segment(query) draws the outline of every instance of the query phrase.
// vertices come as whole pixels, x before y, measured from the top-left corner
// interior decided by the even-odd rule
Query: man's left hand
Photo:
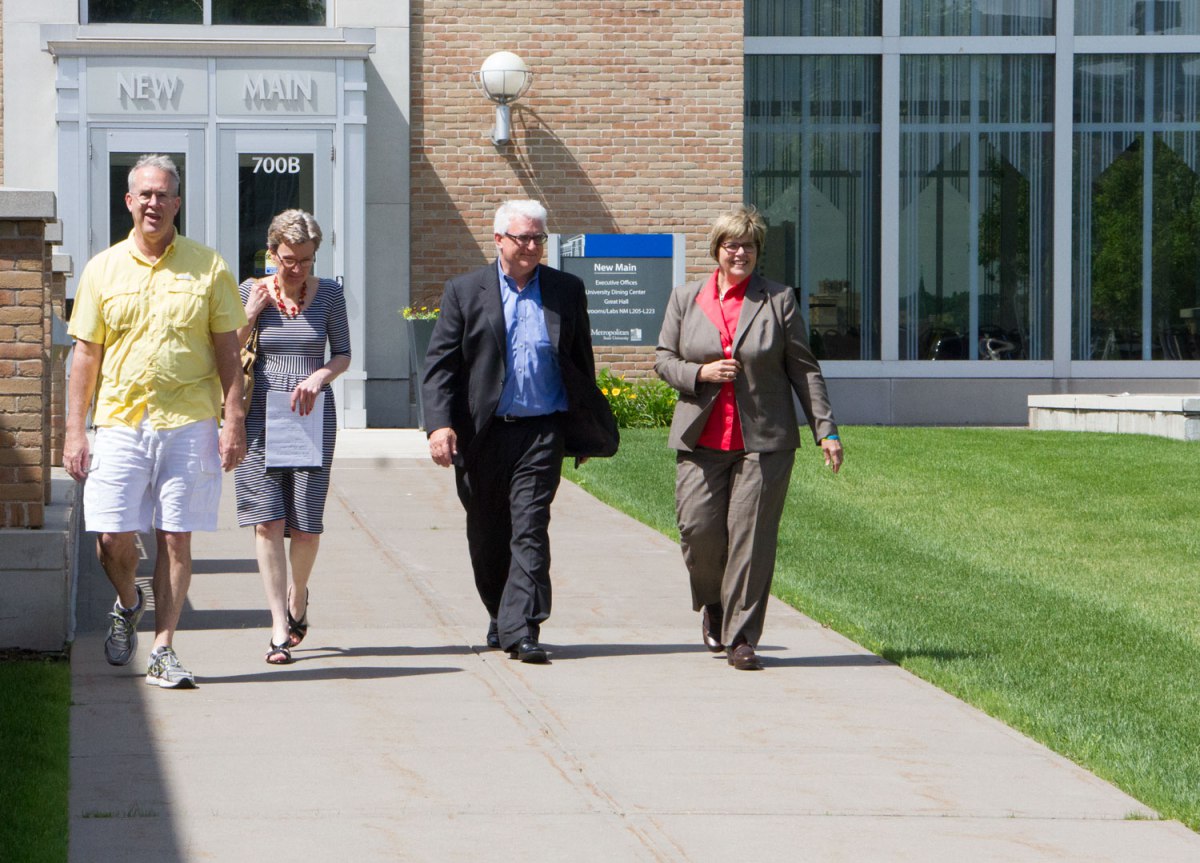
[[[225,472],[231,471],[239,465],[246,455],[246,440],[244,419],[227,417],[221,427],[219,442],[219,450],[221,458],[222,467]]]

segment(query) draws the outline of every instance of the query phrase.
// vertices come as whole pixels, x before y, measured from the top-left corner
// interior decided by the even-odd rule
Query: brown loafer
[[[738,670],[762,670],[762,664],[754,650],[749,644],[743,642],[729,649],[727,658],[728,664]]]
[[[702,641],[709,651],[716,653],[724,651],[725,647],[717,636],[713,634],[712,622],[714,617],[719,624],[722,613],[719,605],[713,605],[702,608]]]

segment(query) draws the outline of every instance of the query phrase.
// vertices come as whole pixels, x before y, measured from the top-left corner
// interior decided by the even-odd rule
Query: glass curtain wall
[[[1197,329],[1200,307],[1200,55],[1090,55],[1075,58],[1074,290],[1073,355],[1074,359],[1117,360],[1199,359]]]
[[[1035,55],[1009,56],[905,56],[901,65],[900,358],[913,360],[1046,359],[1049,355],[1051,304],[1051,199],[1053,58]]]
[[[1200,4],[1194,0],[1075,0],[1075,32],[1080,35],[1146,35],[1153,34],[1200,35]]]
[[[771,231],[762,271],[798,288],[823,359],[1056,361],[1055,375],[1065,362],[1200,360],[1200,51],[1178,37],[1200,36],[1200,0],[747,0],[746,27],[747,42],[745,196],[767,213]],[[1072,80],[1055,81],[1058,13],[1073,6],[1075,39]],[[1073,128],[1054,130],[1056,93],[1072,94]],[[1052,242],[1055,217],[1070,222],[1070,243],[1055,251]],[[1070,182],[1054,197],[1056,163],[1071,166]],[[1056,261],[1060,279],[1071,283],[1053,288]],[[1053,353],[1056,318],[1061,354]],[[1081,366],[1070,374],[1100,374]]]
[[[87,0],[88,23],[205,24],[206,2],[209,22],[216,25],[231,24],[305,26],[323,26],[326,19],[326,0],[192,0],[188,3],[177,0]]]
[[[907,36],[1027,36],[1052,35],[1054,31],[1054,0],[905,0],[901,6],[901,33]]]
[[[747,36],[815,36],[822,37],[873,36],[880,34],[880,0],[858,0],[854,2],[814,2],[810,0],[745,0],[745,32]]]
[[[767,277],[796,287],[809,326],[813,350],[820,359],[879,359],[879,316],[879,59],[872,56],[752,56],[746,58],[746,200],[762,210],[768,225],[768,237],[758,270]]]

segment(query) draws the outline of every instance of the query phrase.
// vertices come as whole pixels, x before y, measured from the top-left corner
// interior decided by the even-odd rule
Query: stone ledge
[[[40,219],[49,221],[57,218],[55,193],[46,191],[26,190],[0,186],[0,219]]]
[[[1200,395],[1120,394],[1031,395],[1027,399],[1030,429],[1038,430],[1086,431],[1131,434],[1144,434],[1188,441],[1200,440]]]
[[[0,529],[0,596],[5,597],[0,609],[0,649],[17,648],[40,651],[59,651],[73,638],[73,601],[76,548],[77,544],[76,523],[79,504],[78,486],[59,468],[52,470],[52,502],[46,509],[46,526],[41,529]]]

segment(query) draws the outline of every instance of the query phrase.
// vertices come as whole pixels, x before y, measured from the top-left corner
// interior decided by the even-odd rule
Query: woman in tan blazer
[[[709,233],[709,248],[718,268],[711,276],[673,290],[657,345],[656,372],[679,393],[668,441],[677,454],[676,506],[683,554],[689,572],[694,610],[702,612],[702,641],[713,652],[727,651],[728,664],[743,671],[762,668],[755,649],[761,634],[773,576],[779,526],[799,438],[796,396],[827,463],[836,474],[844,458],[820,368],[807,343],[804,323],[792,289],[753,274],[765,240],[766,224],[754,207],[740,207],[716,220]]]

